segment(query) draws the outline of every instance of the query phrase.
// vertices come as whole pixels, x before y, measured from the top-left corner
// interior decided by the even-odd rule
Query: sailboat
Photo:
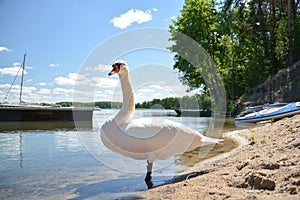
[[[19,104],[14,104],[4,103],[0,104],[0,130],[13,130],[22,129],[37,129],[60,128],[92,128],[92,121],[94,108],[90,107],[70,107],[48,106],[44,106],[37,104],[30,104],[26,103],[22,100],[23,82],[24,78],[25,62],[26,55],[25,53],[22,65],[22,72],[20,92],[19,100]]]

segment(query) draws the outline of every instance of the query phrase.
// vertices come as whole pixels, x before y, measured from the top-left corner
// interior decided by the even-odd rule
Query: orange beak
[[[112,67],[113,67],[112,71],[107,75],[110,76],[114,74],[119,72],[120,68],[121,67],[117,64],[113,64]]]

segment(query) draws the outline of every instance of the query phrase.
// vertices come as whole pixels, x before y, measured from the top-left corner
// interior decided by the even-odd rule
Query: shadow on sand
[[[146,196],[138,192],[149,189],[148,186],[149,183],[145,183],[143,175],[138,177],[128,178],[123,178],[105,181],[88,185],[84,184],[77,184],[70,186],[73,188],[78,188],[73,192],[78,196],[71,200],[90,199],[142,199]],[[205,170],[203,171],[195,172],[178,175],[173,177],[171,176],[153,176],[151,182],[154,188],[183,181],[189,179],[194,178],[201,175],[209,173],[211,171]]]
[[[164,185],[166,185],[176,183],[190,179],[206,174],[212,172],[211,170],[202,170],[202,171],[186,173],[186,174],[177,175],[175,176],[171,179],[165,182],[165,184],[158,185],[153,187],[153,188],[158,187]]]

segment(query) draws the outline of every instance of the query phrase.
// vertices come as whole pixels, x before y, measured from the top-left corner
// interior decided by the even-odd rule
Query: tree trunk
[[[271,83],[272,81],[273,77],[277,71],[276,66],[276,58],[275,54],[276,40],[275,35],[276,23],[275,6],[275,0],[270,0],[270,46],[271,70]],[[270,84],[270,99],[272,103],[273,101],[273,88],[272,84]]]
[[[293,52],[292,39],[292,35],[291,20],[291,0],[288,0],[288,28],[289,44],[288,60],[288,65],[291,66],[293,62]]]

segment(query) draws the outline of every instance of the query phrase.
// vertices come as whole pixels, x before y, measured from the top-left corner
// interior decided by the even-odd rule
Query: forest
[[[203,0],[186,0],[179,16],[174,20],[170,26],[171,38],[175,44],[169,49],[176,54],[174,58],[175,62],[173,68],[179,72],[180,80],[192,90],[206,84],[200,72],[186,60],[179,55],[180,43],[176,43],[176,33],[180,32],[190,37],[199,43],[206,51],[214,61],[222,78],[226,92],[226,101],[231,103],[230,109],[236,103],[241,101],[249,93],[251,89],[274,75],[280,70],[288,67],[300,59],[300,15],[299,0],[227,0],[223,1]],[[203,87],[208,91],[212,88]]]
[[[179,109],[179,108],[183,109],[210,110],[211,108],[211,99],[208,94],[204,93],[203,94],[199,94],[191,96],[184,96],[180,98],[178,97],[170,97],[162,99],[158,99],[154,98],[153,100],[149,101],[145,101],[141,103],[137,103],[136,106],[137,109],[141,108],[146,109]]]

